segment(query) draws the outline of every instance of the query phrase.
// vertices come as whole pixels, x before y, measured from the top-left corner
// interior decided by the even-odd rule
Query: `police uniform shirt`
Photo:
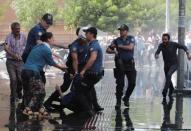
[[[102,70],[103,64],[103,53],[100,45],[98,41],[96,40],[92,41],[89,45],[88,53],[88,57],[86,58],[89,58],[92,52],[96,52],[97,53],[97,57],[94,63],[90,69],[88,70],[95,72],[100,72]]]
[[[43,34],[46,32],[46,28],[45,30],[40,23],[35,26],[30,30],[28,35],[26,47],[24,52],[28,54],[31,50],[37,43],[38,40],[40,40],[40,38],[42,35]]]
[[[77,53],[78,59],[78,61],[79,65],[83,64],[87,61],[86,60],[88,50],[88,46],[85,44],[81,45],[83,44],[81,44],[76,40],[75,42],[71,44],[69,48],[71,54],[72,53]]]
[[[115,45],[117,47],[119,45],[127,45],[134,44],[135,46],[135,38],[133,36],[129,36],[125,39],[124,39],[121,37],[119,37],[113,41],[111,45]],[[119,54],[120,59],[122,59],[124,61],[128,61],[134,59],[134,49],[132,50],[127,50],[119,48],[117,50]]]

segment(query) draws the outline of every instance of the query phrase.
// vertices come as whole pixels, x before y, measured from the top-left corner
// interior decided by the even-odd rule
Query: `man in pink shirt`
[[[15,22],[11,24],[11,33],[7,35],[6,39],[5,40],[5,47],[7,62],[6,60],[6,65],[7,69],[10,79],[10,89],[11,91],[10,96],[11,102],[15,102],[16,98],[19,99],[23,98],[22,97],[22,91],[21,74],[21,69],[23,65],[23,62],[21,57],[25,47],[26,43],[26,38],[24,34],[20,32],[20,24],[17,22]]]

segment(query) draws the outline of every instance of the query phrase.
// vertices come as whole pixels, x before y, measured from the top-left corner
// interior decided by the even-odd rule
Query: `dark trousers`
[[[10,89],[11,91],[10,96],[11,100],[13,100],[14,101],[16,97],[20,98],[21,100],[22,96],[22,87],[21,72],[23,63],[22,61],[18,61],[7,59],[6,64],[7,69],[10,79]]]
[[[70,73],[64,73],[64,81],[62,85],[61,86],[61,91],[64,92],[68,90],[72,81],[71,76],[70,78]],[[58,91],[54,91],[51,95],[46,101],[47,102],[51,104],[53,100],[54,101],[57,101],[59,99],[59,95],[60,96]]]
[[[121,99],[121,98],[123,95],[123,89],[125,85],[125,76],[127,77],[128,81],[128,87],[125,94],[125,98],[128,99],[129,99],[135,87],[136,83],[136,70],[126,71],[122,71],[121,69],[117,68],[115,68],[114,71],[114,76],[116,80],[116,95],[117,99]]]
[[[97,98],[97,96],[95,88],[95,84],[99,82],[102,77],[102,75],[94,75],[88,74],[84,76],[84,79],[83,77],[81,84],[82,82],[81,87],[83,92],[87,98],[88,100],[89,98],[91,106],[95,107],[99,106]]]
[[[171,96],[174,90],[173,84],[172,83],[171,78],[174,72],[177,70],[178,66],[179,65],[175,64],[173,65],[165,65],[164,68],[165,76],[166,80],[164,88],[162,93],[163,97],[167,97],[166,96],[169,89],[169,96]]]
[[[99,82],[99,80],[103,77],[100,75],[90,75],[86,74],[82,80],[80,85],[74,85],[75,93],[76,94],[74,100],[75,106],[76,104],[76,109],[79,109],[81,111],[89,111],[93,108],[97,108],[95,107],[99,106],[96,93],[94,85],[98,82]]]

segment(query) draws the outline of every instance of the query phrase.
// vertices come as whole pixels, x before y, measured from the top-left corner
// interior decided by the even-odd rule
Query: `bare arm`
[[[91,52],[90,57],[87,63],[83,69],[80,74],[81,74],[82,78],[84,74],[90,67],[91,69],[91,67],[94,63],[97,57],[97,52],[93,51],[95,52]]]
[[[72,61],[72,65],[75,72],[76,75],[78,72],[78,58],[77,53],[71,53],[73,63]]]
[[[16,54],[15,54],[12,52],[10,50],[8,46],[9,45],[4,45],[4,50],[12,57],[17,60],[21,60],[21,58],[17,57]]]
[[[119,48],[126,50],[133,50],[134,48],[134,44],[130,43],[129,45],[118,45],[118,49]]]

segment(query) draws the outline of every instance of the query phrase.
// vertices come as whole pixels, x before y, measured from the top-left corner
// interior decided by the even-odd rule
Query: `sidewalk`
[[[115,81],[111,69],[106,70],[106,74],[102,81],[98,84],[96,88],[99,102],[105,109],[102,113],[98,113],[91,118],[87,119],[79,118],[75,116],[71,115],[61,119],[58,114],[52,114],[53,119],[40,121],[36,120],[29,120],[18,122],[19,117],[11,114],[13,119],[12,120],[13,124],[16,124],[19,131],[27,128],[33,131],[53,131],[51,130],[58,131],[62,130],[71,131],[87,130],[96,131],[120,131],[125,130],[129,131],[134,128],[137,131],[148,131],[161,130],[162,124],[164,128],[171,126],[173,127],[175,122],[176,99],[172,102],[166,103],[164,107],[161,103],[161,90],[163,86],[164,79],[163,75],[163,71],[154,67],[155,68],[140,68],[136,70],[138,71],[137,78],[137,85],[131,98],[130,103],[130,108],[128,109],[123,106],[122,105],[121,110],[116,111],[114,107],[115,107]],[[7,131],[8,129],[4,125],[10,123],[8,122],[9,116],[9,95],[8,80],[0,80],[0,115],[0,131]],[[184,98],[183,101],[183,129],[191,129],[191,98]],[[55,78],[48,79],[47,90],[47,97],[55,89],[53,88],[57,82],[62,83],[62,76],[59,76],[59,79],[53,79]],[[16,130],[13,125],[9,128],[12,131]],[[165,118],[164,115],[164,109],[165,111]]]

